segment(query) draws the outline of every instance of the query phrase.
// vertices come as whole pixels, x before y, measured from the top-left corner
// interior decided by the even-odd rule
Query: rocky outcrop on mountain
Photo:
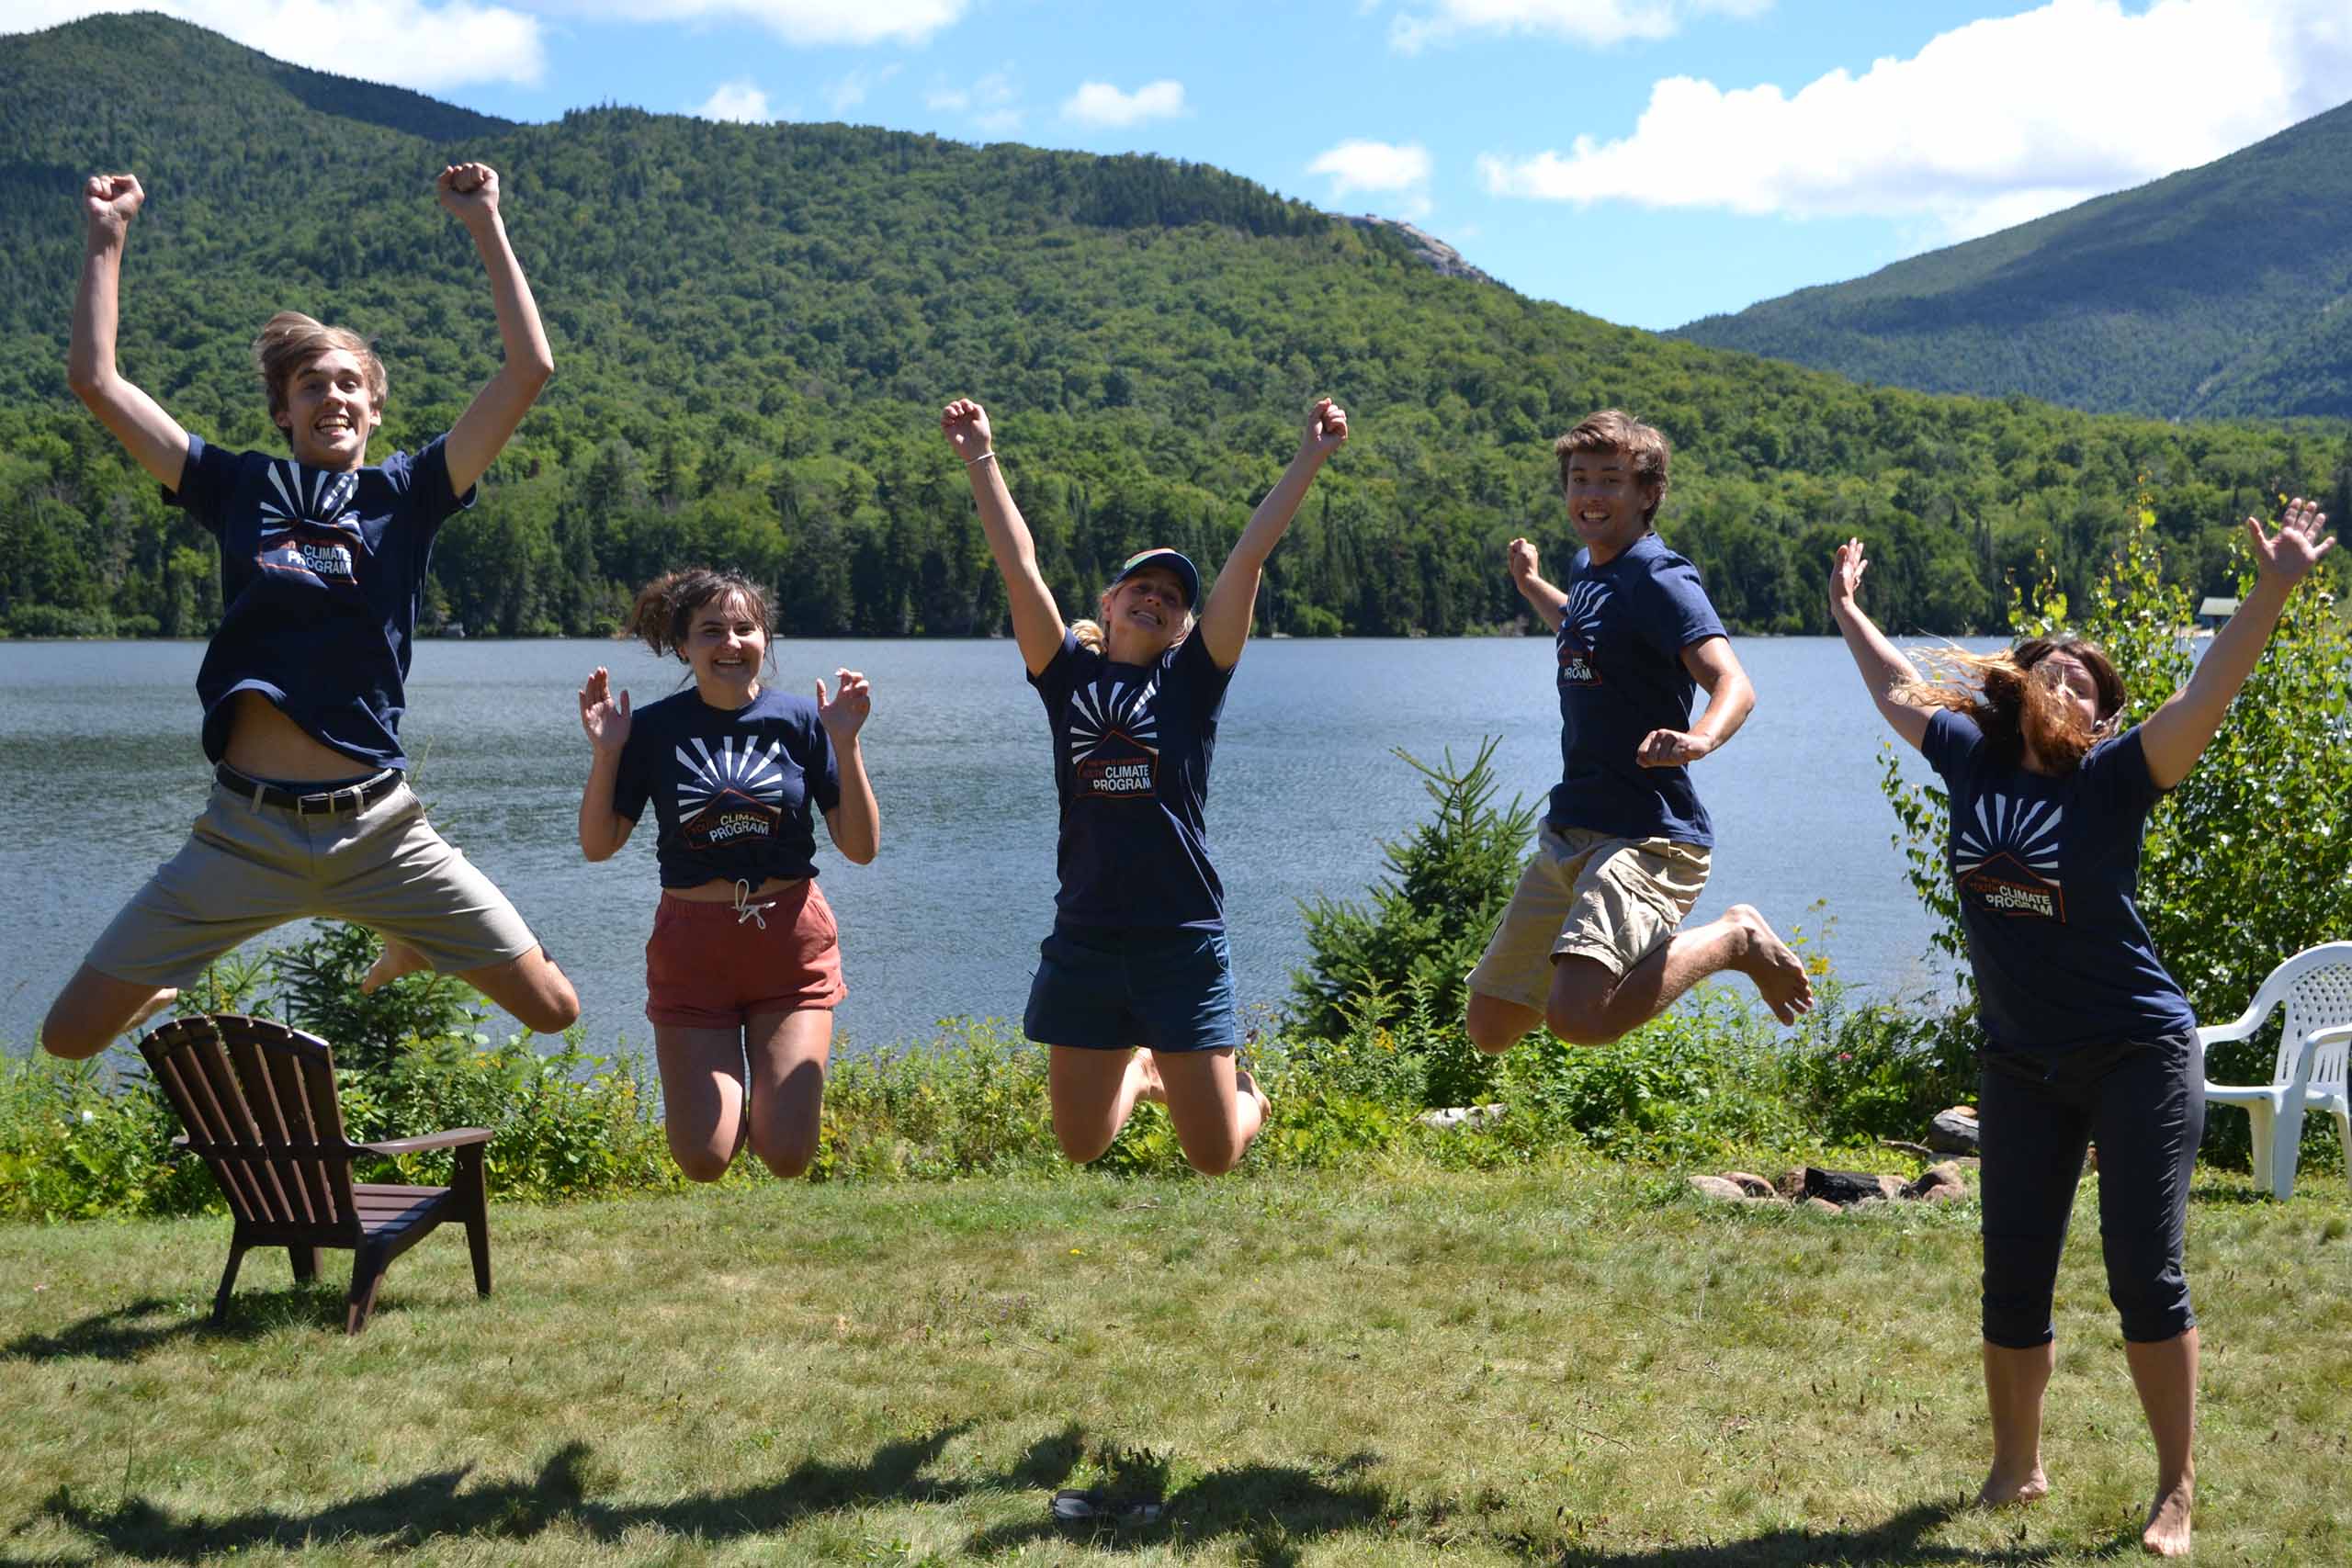
[[[1344,220],[1360,228],[1391,232],[1403,240],[1414,255],[1442,276],[1464,278],[1480,283],[1496,284],[1498,280],[1465,261],[1456,249],[1408,222],[1370,214],[1346,217]]]

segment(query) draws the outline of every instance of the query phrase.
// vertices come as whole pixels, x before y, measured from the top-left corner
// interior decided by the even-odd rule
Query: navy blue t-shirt
[[[1057,914],[1073,923],[1107,928],[1174,927],[1222,930],[1222,886],[1208,856],[1203,816],[1217,724],[1232,670],[1218,668],[1197,630],[1148,666],[1116,663],[1080,646],[1071,633],[1045,670],[1029,677],[1046,705],[1052,734],[1059,811]]]
[[[1547,818],[1554,823],[1629,839],[1661,838],[1702,847],[1713,846],[1712,824],[1684,767],[1644,768],[1634,761],[1642,740],[1657,729],[1687,730],[1697,684],[1680,660],[1684,649],[1725,634],[1690,562],[1672,552],[1652,532],[1602,565],[1591,565],[1589,551],[1579,550],[1564,588],[1566,601],[1555,637],[1563,775],[1551,795]]]
[[[656,808],[659,879],[664,887],[695,886],[712,880],[762,880],[815,876],[813,811],[831,811],[840,802],[837,760],[813,700],[763,687],[745,707],[730,710],[710,706],[692,687],[635,711],[616,776],[614,810],[635,823],[650,799]]]
[[[320,743],[372,767],[407,768],[398,734],[415,623],[422,604],[432,543],[442,523],[474,499],[454,495],[441,436],[414,456],[396,451],[381,464],[339,473],[255,452],[229,453],[192,435],[179,486],[164,495],[220,539],[223,614],[198,675],[198,691],[205,710],[202,741],[209,760],[220,761],[229,739],[232,696],[242,691],[258,691]]]
[[[2048,1053],[2090,1044],[2134,1042],[2196,1027],[2187,998],[2156,954],[2135,902],[2145,820],[2162,795],[2150,774],[2138,726],[2094,748],[2074,773],[2052,778],[1995,759],[1976,722],[1946,709],[1931,713],[1921,751],[1949,786],[1951,829],[1948,854],[1988,1041],[2001,1050]]]

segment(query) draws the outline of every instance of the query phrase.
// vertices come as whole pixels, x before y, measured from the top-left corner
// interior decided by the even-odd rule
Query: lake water
[[[933,1021],[956,1014],[1018,1020],[1054,893],[1055,810],[1045,716],[1008,641],[789,641],[776,650],[778,682],[798,692],[842,666],[865,670],[876,692],[864,746],[884,819],[880,857],[867,868],[843,863],[819,834],[821,882],[839,916],[851,994],[837,1015],[848,1048],[928,1038]],[[1538,802],[1557,776],[1557,722],[1549,641],[1528,639],[1258,640],[1250,647],[1225,707],[1207,815],[1244,1004],[1281,1002],[1306,952],[1299,900],[1358,897],[1384,870],[1378,840],[1406,833],[1430,805],[1419,776],[1390,751],[1466,760],[1496,734],[1504,791]],[[0,643],[0,782],[16,829],[0,840],[0,941],[16,955],[0,985],[0,1050],[28,1045],[47,1002],[120,904],[184,839],[208,788],[193,689],[199,643]],[[642,951],[657,894],[650,826],[611,863],[584,863],[573,835],[588,748],[578,726],[574,691],[599,661],[641,703],[676,689],[680,667],[636,646],[588,641],[428,641],[418,645],[403,731],[435,824],[506,890],[576,983],[592,1043],[644,1043]],[[1904,882],[1893,815],[1875,784],[1884,731],[1837,639],[1737,639],[1760,702],[1734,744],[1695,770],[1720,840],[1700,919],[1737,900],[1756,904],[1780,929],[1835,919],[1826,945],[1839,976],[1882,994],[1933,982],[1928,920]]]

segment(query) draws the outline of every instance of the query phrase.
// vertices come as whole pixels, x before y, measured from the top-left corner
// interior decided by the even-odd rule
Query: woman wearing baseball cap
[[[1042,946],[1024,1021],[1026,1033],[1050,1049],[1049,1085],[1056,1137],[1072,1160],[1089,1162],[1108,1149],[1139,1099],[1164,1102],[1188,1162],[1207,1175],[1236,1167],[1265,1122],[1267,1098],[1235,1059],[1234,995],[1219,881],[1208,857],[1203,814],[1216,728],[1227,687],[1248,638],[1261,570],[1322,465],[1348,436],[1347,414],[1325,398],[1314,404],[1295,457],[1250,518],[1204,604],[1196,568],[1178,550],[1150,547],[1127,558],[1100,597],[1100,620],[1066,625],[1037,565],[1034,540],[1001,475],[986,411],[967,399],[944,409],[941,427],[966,466],[988,543],[1006,585],[1015,638],[1049,717],[1060,816],[1056,924]]]

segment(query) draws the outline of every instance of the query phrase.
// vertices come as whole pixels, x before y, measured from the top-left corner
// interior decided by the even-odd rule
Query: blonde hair
[[[1098,654],[1107,654],[1107,637],[1104,626],[1095,620],[1082,618],[1069,623],[1069,631],[1080,648]],[[1186,640],[1195,627],[1197,619],[1193,607],[1187,604],[1182,621],[1169,646],[1172,648]],[[1113,581],[1102,591],[1099,600],[1106,615],[1109,599],[1124,579]]]
[[[2064,773],[2077,767],[2126,703],[2126,689],[2109,660],[2095,644],[2070,637],[2034,638],[2000,652],[1979,655],[1954,648],[1914,650],[1914,662],[1936,673],[1928,678],[1899,683],[1888,694],[1896,701],[1914,707],[1939,707],[1965,715],[1976,722],[1992,746],[2010,762],[2018,760],[2029,744],[2035,754]],[[2097,693],[2098,728],[2086,729],[2077,710],[2056,688],[2033,675],[2035,668],[2062,652],[2080,663],[2090,675]]]
[[[388,379],[384,367],[368,341],[347,328],[330,327],[300,312],[282,311],[271,317],[252,345],[255,367],[265,389],[272,420],[288,409],[287,389],[294,375],[321,354],[340,348],[358,358],[373,406],[380,412],[388,391]]]
[[[1667,491],[1670,449],[1663,432],[1614,408],[1591,413],[1554,443],[1562,486],[1566,487],[1573,457],[1579,454],[1623,454],[1638,481],[1654,487],[1656,493],[1643,516],[1645,525],[1653,521]]]

